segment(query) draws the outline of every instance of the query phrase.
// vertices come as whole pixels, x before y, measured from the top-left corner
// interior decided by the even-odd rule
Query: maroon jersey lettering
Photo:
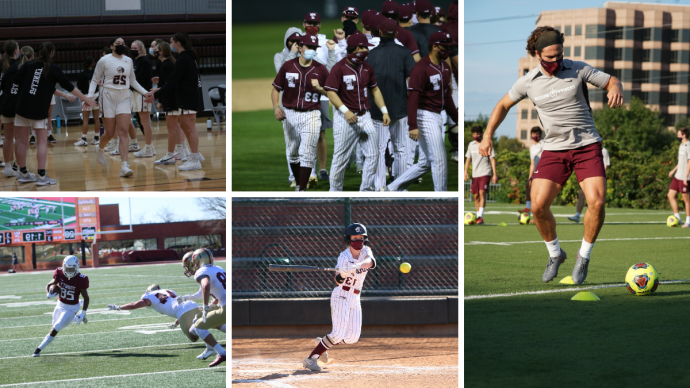
[[[314,60],[309,67],[303,67],[299,62],[299,57],[298,58],[285,62],[279,71],[273,83],[274,88],[283,92],[282,99],[282,106],[289,109],[308,110],[316,110],[320,109],[320,99],[321,95],[312,85],[312,80],[317,80],[322,88],[325,84],[329,73],[325,66]]]
[[[53,279],[57,280],[57,284],[60,288],[60,292],[59,301],[65,304],[74,305],[79,304],[79,297],[82,289],[88,289],[89,285],[89,281],[87,276],[80,273],[76,276],[69,279],[64,275],[61,267],[57,267],[54,272]]]
[[[441,60],[440,65],[435,65],[431,62],[430,57],[427,56],[415,64],[410,75],[408,86],[408,91],[419,91],[419,101],[418,108],[438,113],[445,109],[446,94],[451,93],[451,72],[449,66]]]
[[[376,88],[377,84],[373,68],[366,61],[357,67],[348,62],[347,58],[344,58],[333,67],[324,87],[328,91],[332,91],[336,92],[345,106],[352,111],[357,112],[370,109],[368,94],[368,89]]]

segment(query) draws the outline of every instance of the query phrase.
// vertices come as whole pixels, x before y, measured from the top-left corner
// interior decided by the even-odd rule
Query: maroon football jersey
[[[419,53],[419,49],[416,41],[413,34],[408,30],[403,27],[398,26],[398,32],[395,38],[411,51],[412,56]]]
[[[57,280],[57,284],[60,288],[59,302],[70,305],[75,305],[79,303],[79,298],[81,289],[88,289],[89,285],[89,281],[87,276],[80,273],[76,276],[70,279],[65,276],[61,267],[57,267],[52,278]]]
[[[320,99],[321,95],[312,85],[312,80],[316,79],[322,88],[325,84],[329,74],[326,66],[314,60],[309,67],[303,67],[299,62],[299,57],[295,59],[285,62],[279,71],[272,85],[279,91],[283,91],[282,100],[282,104],[285,108],[303,110],[316,110],[320,109]]]
[[[449,67],[445,62],[441,61],[439,65],[434,65],[428,55],[416,63],[411,72],[408,84],[408,91],[419,91],[419,104],[417,108],[439,113],[445,109],[444,103],[445,103],[446,94],[451,93],[451,71]]]
[[[345,106],[352,111],[357,112],[370,109],[368,94],[368,89],[374,89],[377,85],[373,67],[366,62],[356,67],[347,60],[347,58],[344,58],[334,65],[324,87],[328,91],[332,91],[336,92]]]

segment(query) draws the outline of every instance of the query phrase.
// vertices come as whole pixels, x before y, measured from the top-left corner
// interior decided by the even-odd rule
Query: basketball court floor
[[[160,121],[152,119],[153,145],[157,154],[152,158],[138,158],[129,152],[129,164],[134,173],[131,177],[123,178],[119,176],[121,159],[119,155],[115,156],[107,155],[107,165],[103,166],[97,162],[94,146],[83,147],[74,145],[81,137],[81,125],[71,125],[58,130],[53,123],[53,135],[57,140],[57,144],[48,144],[47,175],[58,182],[54,185],[39,186],[34,183],[19,183],[15,177],[5,177],[0,174],[0,191],[226,191],[226,130],[225,123],[221,123],[221,131],[214,122],[212,131],[207,131],[207,118],[197,118],[196,125],[199,136],[199,151],[205,159],[201,164],[203,169],[195,171],[180,171],[176,168],[184,162],[179,161],[174,165],[157,165],[153,163],[167,153],[167,131],[164,119]],[[27,167],[30,172],[37,174],[36,145],[32,145],[27,154]],[[137,139],[142,149],[145,143],[141,130],[137,128]],[[94,134],[94,124],[89,124],[88,143],[92,141]]]

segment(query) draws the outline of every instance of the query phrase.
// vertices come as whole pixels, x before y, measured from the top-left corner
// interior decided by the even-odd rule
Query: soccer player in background
[[[574,222],[579,223],[581,213],[584,206],[585,198],[584,191],[580,187],[576,208],[576,213],[574,216],[568,217],[569,220]],[[605,173],[610,166],[610,157],[609,153],[606,149],[602,147],[602,151],[604,167]]]
[[[688,170],[690,155],[690,130],[687,128],[680,128],[677,133],[677,139],[681,142],[678,153],[678,164],[669,174],[672,180],[668,193],[668,198],[675,217],[680,221],[680,213],[677,198],[677,194],[680,192],[684,202],[686,215],[686,220],[683,228],[690,227],[690,189],[688,183]]]
[[[530,165],[528,179],[526,183],[526,207],[518,213],[531,213],[531,187],[534,173],[536,169],[542,153],[543,152],[542,131],[539,126],[535,126],[530,130],[531,137],[535,144],[530,147]]]
[[[491,148],[490,155],[484,156],[479,153],[479,146],[482,141],[483,135],[483,129],[480,125],[471,128],[472,135],[474,140],[469,144],[466,155],[466,159],[464,175],[464,181],[469,180],[468,171],[471,162],[472,165],[472,174],[471,193],[474,199],[477,216],[476,224],[479,225],[483,224],[483,215],[486,203],[486,194],[490,181],[495,184],[497,183],[495,152]],[[493,177],[490,175],[493,171]]]

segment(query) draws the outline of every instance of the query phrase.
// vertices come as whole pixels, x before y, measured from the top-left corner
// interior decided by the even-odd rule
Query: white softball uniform
[[[362,148],[365,158],[363,169],[360,191],[374,191],[374,175],[376,171],[379,156],[378,143],[378,134],[368,111],[362,116],[357,116],[358,120],[355,124],[350,125],[345,118],[344,114],[338,110],[334,110],[334,153],[331,166],[330,183],[330,191],[342,191],[345,172],[347,165],[356,143]]]
[[[375,190],[379,191],[386,186],[386,176],[385,151],[388,144],[388,140],[390,139],[389,151],[394,158],[392,169],[392,175],[395,177],[402,176],[407,168],[406,156],[407,142],[406,137],[409,137],[407,131],[407,116],[398,120],[390,122],[389,126],[383,126],[383,121],[373,120],[375,128],[379,134],[379,161],[376,174],[375,185]]]
[[[430,169],[431,169],[434,186],[434,191],[447,191],[447,158],[444,140],[444,135],[442,119],[440,113],[431,112],[426,110],[418,109],[417,113],[418,117],[420,156],[418,163],[414,165],[404,173],[401,177],[397,178],[387,187],[392,191],[398,191],[406,188]],[[422,162],[422,151],[426,156]]]
[[[53,314],[52,322],[52,326],[55,330],[59,332],[71,324],[76,315],[78,314],[82,304],[84,302],[80,300],[80,304],[69,305],[58,301],[55,307]]]
[[[314,167],[316,158],[316,149],[321,126],[321,113],[319,110],[305,111],[300,111],[284,108],[286,118],[283,122],[283,126],[286,145],[286,154],[289,163],[295,164],[299,163],[301,167]]]
[[[219,302],[220,306],[226,306],[226,273],[223,268],[213,265],[206,265],[197,270],[194,276],[195,281],[199,282],[203,277],[207,276],[210,281],[210,292]]]
[[[177,296],[173,291],[167,290],[159,290],[152,292],[143,294],[141,300],[147,299],[152,303],[146,308],[152,308],[157,312],[173,318],[179,319],[186,312],[194,309],[198,309],[199,306],[193,301],[186,301],[180,304],[178,304],[176,300]]]

